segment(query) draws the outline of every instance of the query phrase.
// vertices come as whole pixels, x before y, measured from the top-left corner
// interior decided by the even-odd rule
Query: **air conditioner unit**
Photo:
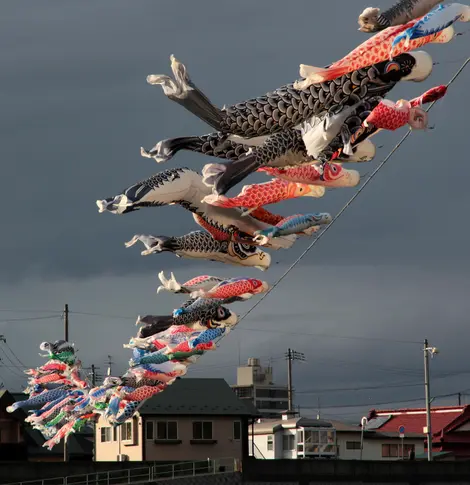
[[[129,456],[125,454],[121,454],[117,456],[117,461],[129,461]]]

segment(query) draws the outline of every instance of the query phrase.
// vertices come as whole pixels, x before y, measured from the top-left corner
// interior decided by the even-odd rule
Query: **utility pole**
[[[296,360],[301,361],[305,361],[305,356],[302,352],[297,352],[289,348],[287,353],[285,355],[288,365],[288,410],[290,413],[293,409],[293,399],[292,378],[292,361]]]
[[[64,338],[66,342],[68,342],[69,336],[69,311],[68,304],[65,304],[64,311]],[[68,461],[68,449],[66,441],[64,439],[64,446],[63,450],[64,454],[63,457],[63,461],[66,462]]]
[[[430,352],[432,357],[439,352],[437,348],[433,347],[429,347],[427,338],[426,340],[425,338],[423,352],[424,350],[424,370],[425,390],[426,412],[426,425],[427,445],[427,449],[428,461],[433,461],[432,450],[432,434],[431,411],[430,386],[429,369],[429,354]]]
[[[97,371],[101,367],[98,367],[93,364],[89,367],[85,368],[85,370],[90,371],[87,375],[91,376],[91,381],[92,387],[95,387],[97,383],[97,382],[101,377]]]
[[[458,404],[460,407],[461,403],[461,394],[459,391],[458,396]]]
[[[64,335],[65,341],[67,341],[68,343],[69,333],[69,311],[68,304],[65,304],[64,313]]]

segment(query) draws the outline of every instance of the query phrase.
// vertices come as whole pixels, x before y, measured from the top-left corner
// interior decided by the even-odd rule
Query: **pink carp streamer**
[[[333,80],[358,69],[364,68],[386,60],[391,58],[392,45],[397,35],[414,26],[419,20],[413,20],[405,24],[391,27],[379,32],[356,48],[339,61],[335,62],[326,69],[300,64],[300,74],[305,80],[294,83],[295,89],[304,90],[313,84]],[[442,44],[450,42],[454,36],[454,30],[451,25],[443,30],[432,34],[409,41],[403,39],[394,47],[393,56],[397,56],[401,54],[415,50],[427,44],[432,43]]]
[[[330,162],[323,164],[304,165],[299,167],[287,168],[275,168],[265,167],[258,170],[264,172],[270,175],[286,181],[305,184],[316,185],[326,187],[354,187],[358,185],[360,181],[360,175],[358,171],[346,169],[337,163]]]
[[[301,184],[288,182],[281,180],[273,180],[266,183],[244,186],[240,194],[232,198],[224,197],[226,196],[210,195],[205,197],[204,201],[209,204],[220,207],[229,208],[239,208],[256,209],[266,205],[273,204],[285,200],[302,197],[322,197],[325,192],[325,188]]]

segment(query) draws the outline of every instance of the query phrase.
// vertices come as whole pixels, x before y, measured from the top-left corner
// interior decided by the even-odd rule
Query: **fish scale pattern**
[[[276,133],[282,130],[287,130],[296,126],[314,116],[319,116],[327,112],[336,113],[346,106],[353,105],[371,94],[385,93],[392,88],[395,83],[385,83],[380,80],[378,70],[375,66],[368,69],[360,69],[344,75],[340,78],[321,83],[313,84],[306,89],[301,91],[294,88],[293,83],[282,87],[261,97],[251,99],[221,110],[225,117],[221,131],[225,133],[230,133],[248,138]]]

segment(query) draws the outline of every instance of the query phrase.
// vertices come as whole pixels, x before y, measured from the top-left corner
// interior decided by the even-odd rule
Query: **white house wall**
[[[401,445],[401,440],[397,439],[367,439],[365,436],[364,440],[362,460],[372,460],[395,461],[398,459],[394,457],[389,458],[382,457],[382,444],[397,444]],[[336,437],[339,454],[339,459],[348,460],[360,459],[360,449],[354,450],[347,449],[346,441],[360,442],[361,437],[361,433],[345,433],[337,432]],[[416,455],[424,453],[424,440],[419,438],[420,439],[407,439],[403,442],[406,444],[415,444],[415,453]],[[404,459],[408,459],[406,455]]]
[[[283,451],[283,434],[291,434],[295,435],[297,430],[293,429],[285,429],[272,433],[274,441],[272,451],[267,450],[267,439],[270,434],[258,434],[253,437],[258,451],[255,447],[255,458],[275,459],[288,458],[297,459],[296,445],[293,451]],[[360,442],[361,438],[361,433],[347,432],[336,431],[336,442],[338,449],[338,459],[347,460],[360,459],[360,449],[347,449],[346,442]],[[401,440],[397,439],[367,439],[365,436],[364,440],[362,460],[373,460],[396,461],[398,458],[386,458],[382,457],[382,444],[401,444]],[[416,455],[424,453],[424,440],[420,438],[415,439],[405,439],[404,444],[414,444]],[[249,451],[251,455],[251,434],[249,435],[250,445]],[[259,455],[261,451],[263,456]]]
[[[278,432],[277,434],[279,439],[278,440],[280,443],[280,453],[282,458],[289,459],[296,459],[297,457],[297,439],[296,437],[297,429],[284,429],[283,432]],[[290,451],[284,451],[283,448],[283,436],[285,435],[289,435],[294,436],[294,449]]]

